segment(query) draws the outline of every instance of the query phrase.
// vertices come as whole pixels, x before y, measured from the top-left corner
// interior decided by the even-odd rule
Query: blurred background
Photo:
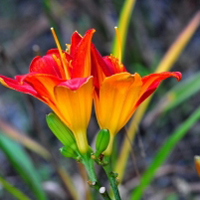
[[[62,145],[50,131],[46,124],[45,116],[51,111],[47,106],[30,96],[19,93],[0,86],[0,199],[5,200],[18,199],[9,193],[9,187],[5,186],[5,180],[17,188],[31,199],[50,199],[54,200],[85,199],[92,199],[87,186],[87,179],[82,166],[71,159],[63,158],[58,150]],[[97,29],[93,39],[94,43],[103,56],[111,53],[115,32],[114,28],[118,23],[120,13],[125,1],[121,0],[8,0],[0,0],[0,74],[10,77],[28,72],[28,68],[33,57],[37,55],[43,55],[50,49],[56,47],[49,27],[54,27],[59,38],[62,48],[65,49],[65,44],[70,42],[71,35],[76,30],[82,35],[90,28]],[[128,161],[124,177],[120,189],[123,199],[127,199],[137,185],[139,176],[147,169],[158,150],[164,142],[176,129],[179,125],[185,122],[199,106],[200,100],[200,28],[198,28],[177,61],[172,67],[172,71],[180,71],[183,75],[183,80],[179,83],[174,79],[165,80],[155,94],[140,124],[134,141],[130,143],[133,151]],[[138,0],[135,5],[128,29],[127,41],[125,45],[124,64],[130,73],[139,72],[142,76],[154,72],[159,62],[172,44],[200,8],[200,0]],[[143,198],[147,200],[160,200],[164,199],[173,200],[200,200],[200,180],[196,172],[194,164],[194,155],[200,155],[200,121],[197,121],[187,132],[183,138],[178,142],[163,165],[161,165],[153,180],[144,193]],[[93,112],[88,131],[88,139],[91,145],[99,128]],[[115,164],[122,144],[122,140],[127,137],[123,129],[118,136],[113,160]],[[104,173],[97,167],[98,174],[102,178],[101,182],[107,185]]]

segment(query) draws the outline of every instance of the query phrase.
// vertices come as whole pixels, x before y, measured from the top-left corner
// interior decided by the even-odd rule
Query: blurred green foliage
[[[199,198],[199,193],[191,186],[200,183],[193,166],[193,155],[200,153],[199,140],[199,112],[197,108],[199,104],[199,66],[200,60],[199,51],[200,41],[199,36],[200,32],[199,28],[193,38],[172,69],[183,72],[183,81],[173,86],[174,82],[170,80],[165,82],[162,86],[162,92],[157,92],[138,129],[138,135],[133,147],[134,153],[134,159],[128,159],[125,177],[121,185],[124,190],[123,199],[127,199],[137,184],[133,183],[137,176],[136,170],[142,175],[142,182],[146,188],[150,184],[145,193],[149,198],[154,199],[154,195],[151,191],[160,191],[166,179],[168,183],[165,187],[173,188],[167,195],[163,193],[163,200],[167,196],[167,200],[187,198],[176,187],[170,174],[158,178],[162,184],[151,182],[156,171],[165,162],[173,166],[183,166],[185,175],[174,172],[173,176],[181,176],[191,187],[191,199]],[[0,2],[0,74],[11,76],[26,73],[32,58],[36,55],[44,55],[47,50],[55,47],[54,41],[49,29],[53,25],[58,35],[63,48],[65,48],[64,43],[70,43],[70,36],[76,29],[82,34],[91,27],[97,29],[93,41],[102,54],[110,54],[115,36],[114,26],[118,25],[118,20],[125,1],[109,1],[79,0],[69,1],[59,0],[29,1],[19,0],[13,1],[9,0]],[[20,143],[28,147],[28,151],[15,142],[0,134],[0,142],[1,147],[0,158],[0,174],[7,180],[12,176],[14,180],[20,175],[27,182],[37,199],[45,199],[44,188],[48,199],[78,199],[77,193],[81,193],[82,200],[86,197],[87,185],[82,184],[81,179],[87,180],[83,173],[78,173],[81,168],[71,160],[62,158],[58,150],[62,146],[48,129],[45,123],[45,115],[51,111],[44,105],[36,100],[21,95],[19,103],[19,95],[15,95],[14,91],[8,93],[6,88],[0,86],[0,118],[15,126],[27,134],[26,136],[34,139],[48,149],[55,159],[50,158],[43,148],[34,151],[39,155],[33,153],[31,148],[22,139]],[[121,25],[127,29],[122,37],[124,49],[124,64],[131,73],[138,72],[143,75],[153,72],[161,57],[200,7],[200,2],[195,0],[155,1],[146,1],[142,0],[136,2],[133,14],[132,12],[134,1],[128,12],[125,8],[124,14],[129,14],[130,20],[121,21]],[[99,130],[93,115],[88,131],[88,137],[91,144],[94,139],[94,135]],[[117,136],[114,156],[115,160],[121,148],[122,141],[126,136],[122,133]],[[41,186],[42,173],[37,173],[47,169],[49,171],[44,180],[54,185],[50,188]],[[41,151],[45,157],[49,157],[45,161],[39,156]],[[133,194],[138,193],[141,199],[141,191],[138,187]],[[65,167],[70,174],[69,178],[61,166]],[[178,142],[178,151],[172,151]],[[76,188],[74,189],[70,176],[74,180]],[[9,162],[5,162],[4,154],[9,158]],[[157,147],[159,143],[159,150],[154,158]],[[7,196],[4,192],[2,198],[6,200]],[[146,153],[147,157],[141,157],[142,153]],[[98,177],[103,177],[101,170]],[[164,117],[160,117],[160,113],[164,113]],[[149,167],[146,163],[153,162]],[[130,145],[135,141],[128,141]],[[166,142],[161,146],[165,138]],[[170,159],[166,161],[168,154]],[[38,169],[34,169],[33,163]],[[140,139],[144,142],[142,146]],[[32,197],[31,193],[26,195]],[[22,125],[27,122],[27,126]],[[138,197],[134,195],[133,199]],[[196,125],[192,127],[196,121]]]

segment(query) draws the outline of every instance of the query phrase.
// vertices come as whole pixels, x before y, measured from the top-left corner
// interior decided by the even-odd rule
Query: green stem
[[[87,152],[87,154],[82,155],[82,164],[84,165],[87,172],[89,178],[89,182],[88,182],[90,186],[91,187],[95,189],[98,193],[101,193],[100,194],[104,200],[111,200],[111,198],[109,196],[107,191],[105,190],[104,192],[100,192],[100,187],[101,189],[102,187],[98,181],[95,173],[94,167],[94,163],[93,158],[92,160],[90,156]]]
[[[107,176],[109,180],[109,182],[114,194],[115,200],[121,200],[121,198],[119,192],[117,184],[118,185],[116,178],[117,177],[116,173],[112,172],[110,159],[110,155],[109,157],[107,156],[105,156],[104,159],[105,162],[109,164],[103,166],[104,171],[105,171]]]

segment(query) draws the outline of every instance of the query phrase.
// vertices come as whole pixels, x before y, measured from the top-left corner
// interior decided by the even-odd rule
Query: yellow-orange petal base
[[[86,82],[81,85],[82,86],[75,90],[68,88],[65,84],[61,84],[57,86],[54,88],[55,94],[56,103],[55,108],[57,108],[63,112],[58,114],[58,115],[68,126],[74,134],[80,152],[85,153],[88,149],[86,132],[88,124],[90,119],[93,99],[94,86],[93,85],[93,77],[89,77]]]

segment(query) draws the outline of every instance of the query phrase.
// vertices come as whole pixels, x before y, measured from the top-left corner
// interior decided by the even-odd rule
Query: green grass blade
[[[178,200],[179,199],[178,195],[174,193],[175,194],[171,194],[164,200]]]
[[[144,173],[141,179],[141,184],[133,191],[131,196],[131,200],[140,200],[146,187],[148,186],[154,177],[155,174],[158,169],[165,161],[170,153],[171,153],[175,146],[183,137],[187,132],[200,118],[200,107],[198,107],[194,113],[183,123],[176,129],[174,133],[171,134],[171,135],[166,141],[160,149],[154,158],[151,165],[149,167]]]
[[[10,138],[20,143],[27,148],[36,153],[44,158],[48,160],[51,158],[51,155],[48,150],[41,145],[40,144],[29,137],[24,133],[23,132],[18,130],[12,126],[8,123],[0,119],[0,128],[3,134],[4,134]]]
[[[200,11],[198,11],[186,27],[182,32],[171,46],[158,65],[155,71],[157,73],[165,71],[169,71],[180,55],[185,47],[188,43],[196,30],[198,27],[200,23]]]
[[[136,0],[126,0],[123,6],[122,11],[121,11],[118,25],[119,33],[121,39],[122,55],[122,59],[124,54],[124,49],[126,41],[127,35],[128,26],[130,21],[131,14],[135,4]],[[116,35],[114,41],[113,39],[113,43],[112,54],[116,57],[118,57],[118,43]]]
[[[53,1],[49,0],[43,0],[42,3],[43,1],[43,5],[44,13],[45,13],[51,27],[53,27],[55,31],[59,41],[61,45],[61,47],[63,43],[62,38],[60,34],[59,28],[54,16],[52,9],[53,9],[52,5]],[[56,8],[55,4],[54,7],[55,8]],[[55,1],[54,3],[56,3]],[[53,40],[53,37],[52,38]]]
[[[1,177],[0,178],[0,185],[2,185],[4,189],[5,189],[11,194],[19,200],[29,200],[31,199],[19,190],[13,186]]]
[[[17,143],[7,137],[3,134],[1,132],[0,137],[0,147],[3,151],[9,160],[12,164],[12,165],[20,175],[25,181],[30,188],[31,189],[38,200],[46,200],[46,197],[44,192],[42,189],[41,183],[38,175],[34,167],[32,162],[28,156],[23,148]]]

